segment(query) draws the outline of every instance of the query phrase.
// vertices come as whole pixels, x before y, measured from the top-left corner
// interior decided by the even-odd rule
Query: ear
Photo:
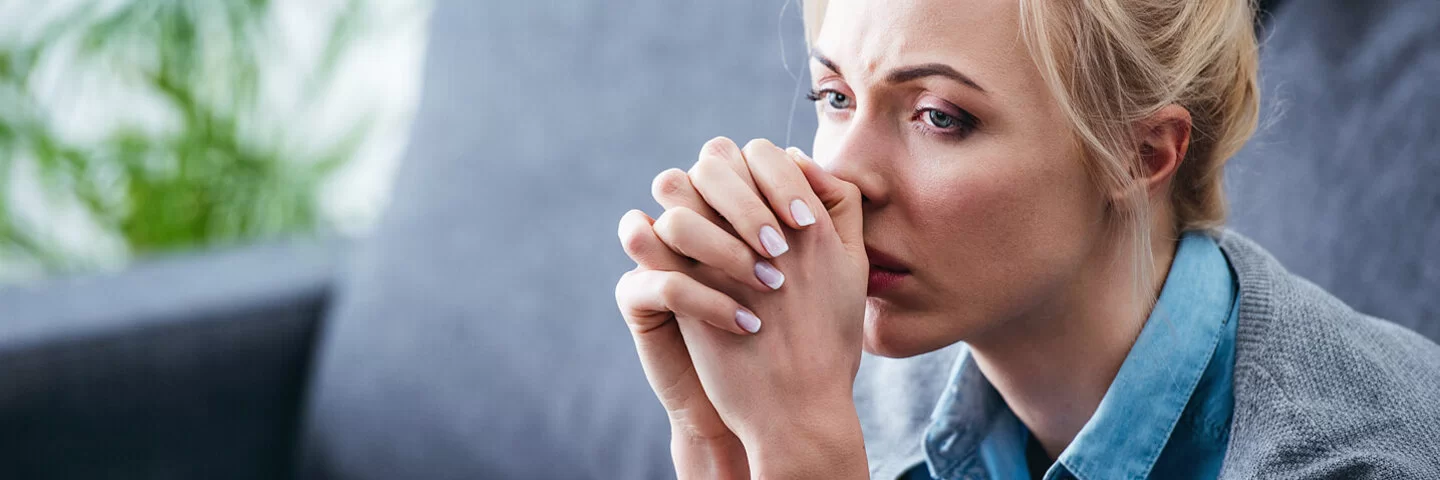
[[[1138,124],[1139,152],[1143,177],[1141,181],[1149,195],[1167,191],[1170,183],[1185,157],[1188,150],[1192,128],[1192,118],[1188,110],[1178,105],[1172,104],[1164,107]]]

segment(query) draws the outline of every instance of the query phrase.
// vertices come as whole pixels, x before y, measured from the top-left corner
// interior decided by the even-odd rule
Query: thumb
[[[864,251],[862,208],[862,200],[859,188],[855,185],[840,179],[825,170],[797,147],[789,147],[787,151],[803,173],[814,192],[826,208],[838,234],[845,245],[860,252]]]

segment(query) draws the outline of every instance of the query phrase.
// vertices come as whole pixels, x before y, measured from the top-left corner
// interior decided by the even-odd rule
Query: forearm
[[[717,438],[701,438],[672,433],[671,449],[678,480],[703,479],[750,479],[750,472],[744,447],[740,440],[733,435]]]

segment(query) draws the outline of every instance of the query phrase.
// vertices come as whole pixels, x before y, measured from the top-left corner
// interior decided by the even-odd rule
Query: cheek
[[[1075,153],[1066,149],[997,145],[985,152],[976,152],[959,161],[933,166],[912,177],[914,214],[912,220],[919,238],[911,245],[924,251],[927,281],[935,287],[931,303],[939,310],[962,313],[967,328],[1022,314],[1030,305],[1048,297],[1078,273],[1101,221],[1102,205]]]
[[[1062,155],[1044,160],[1026,161],[1015,160],[1012,155],[998,155],[994,161],[980,161],[939,167],[919,172],[908,192],[913,193],[914,223],[932,241],[966,247],[966,250],[999,253],[1019,251],[1044,250],[1043,246],[1077,234],[1083,225],[1094,220],[1096,198],[1078,161]],[[1059,168],[1055,164],[1076,163],[1068,168]],[[1033,152],[1041,155],[1055,152]]]

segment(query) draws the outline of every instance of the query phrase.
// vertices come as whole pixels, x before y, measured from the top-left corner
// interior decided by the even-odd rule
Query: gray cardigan
[[[1290,274],[1259,246],[1234,232],[1220,233],[1220,245],[1238,276],[1240,305],[1234,376],[1235,412],[1221,478],[1315,478],[1440,479],[1440,346],[1402,327],[1357,312],[1306,280]],[[872,479],[892,479],[922,460],[921,443],[930,415],[955,359],[963,345],[959,344],[909,359],[887,359],[866,354],[856,381],[855,397],[864,432]]]

